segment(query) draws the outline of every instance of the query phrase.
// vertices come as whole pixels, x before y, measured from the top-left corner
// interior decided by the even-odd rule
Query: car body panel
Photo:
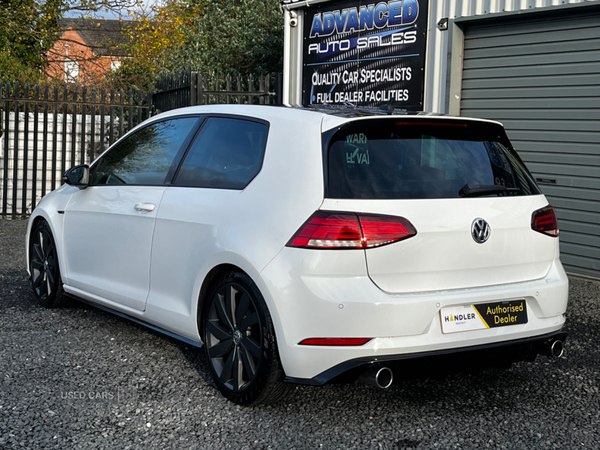
[[[280,292],[286,292],[285,300],[276,302],[282,326],[278,341],[287,376],[309,379],[348,359],[370,356],[404,354],[470,346],[539,335],[562,329],[568,294],[568,279],[558,259],[554,260],[549,272],[542,279],[524,282],[498,285],[477,288],[395,294],[383,292],[367,276],[364,250],[348,251],[307,250],[286,248],[260,273],[272,295],[281,298]],[[527,324],[448,334],[442,334],[439,310],[447,306],[504,301],[526,298],[529,320]],[[358,337],[375,339],[361,347],[327,347],[298,345],[305,339],[315,337]],[[347,269],[341,274],[340,266]]]
[[[63,239],[64,213],[66,207],[73,193],[78,192],[77,188],[68,185],[64,185],[43,197],[32,213],[29,220],[25,242],[26,246],[26,256],[27,270],[30,276],[30,272],[29,255],[30,239],[32,227],[36,220],[44,220],[49,224],[56,241],[56,246],[60,264],[62,269],[65,260],[64,256]],[[69,282],[65,274],[61,274],[64,282]]]
[[[155,321],[163,320],[169,323],[169,329],[191,339],[198,339],[199,333],[197,326],[198,302],[203,280],[211,270],[223,264],[238,267],[258,283],[260,270],[281,250],[302,221],[320,206],[323,197],[322,164],[320,157],[320,119],[310,121],[290,121],[286,127],[270,129],[262,170],[244,190],[194,188],[171,186],[166,189],[157,217],[154,235],[151,269],[151,286],[145,315]],[[276,304],[269,304],[271,314],[276,314]],[[312,129],[308,136],[301,132],[306,129]],[[261,177],[262,172],[270,173],[270,177]],[[291,211],[287,206],[291,204],[295,205]],[[296,195],[299,190],[304,195]]]
[[[409,220],[417,230],[417,235],[397,243],[367,250],[368,272],[374,283],[386,292],[399,293],[420,292],[470,288],[540,279],[546,275],[557,253],[558,239],[531,230],[531,216],[533,211],[547,206],[547,201],[543,195],[536,196],[492,197],[453,199],[391,200],[348,200],[326,199],[321,208],[325,210],[348,211],[399,216]],[[491,233],[488,240],[481,244],[476,242],[471,235],[472,222],[479,217],[489,222]]]
[[[350,122],[362,120],[376,120],[390,116],[360,113],[353,113],[350,109],[345,113],[339,112],[335,114],[327,114],[328,110],[322,110],[325,114],[323,120],[322,131],[327,132]],[[457,117],[444,115],[433,113],[425,113],[414,113],[401,116],[396,116],[400,119],[407,119],[412,120],[417,116],[419,120],[424,119],[434,122],[437,121],[443,122],[458,119],[465,121],[469,121],[483,123],[491,123],[499,125],[503,125],[500,122],[492,120],[486,119],[463,117]]]
[[[66,262],[63,266],[71,287],[105,298],[109,298],[116,302],[140,311],[144,311],[150,283],[150,260],[155,221],[165,187],[159,186],[92,186],[74,193],[65,211],[63,245]],[[136,210],[138,204],[154,205],[154,211]]]

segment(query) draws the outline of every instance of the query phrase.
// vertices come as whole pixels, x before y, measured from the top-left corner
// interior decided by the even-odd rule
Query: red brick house
[[[49,63],[48,73],[51,77],[69,82],[80,82],[86,84],[94,83],[105,77],[107,73],[119,67],[122,59],[127,56],[127,52],[123,45],[128,43],[127,29],[132,26],[131,22],[117,20],[95,19],[62,19],[58,22],[63,30],[61,37],[48,52],[46,56]]]

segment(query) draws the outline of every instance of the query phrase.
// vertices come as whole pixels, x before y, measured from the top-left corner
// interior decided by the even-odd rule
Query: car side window
[[[200,119],[196,117],[183,117],[154,123],[141,129],[127,138],[112,149],[103,157],[93,175],[91,185],[164,185],[170,168],[182,145],[196,128],[195,126]]]
[[[266,143],[268,128],[266,124],[247,120],[221,117],[212,117],[207,120],[191,147],[184,160],[174,183],[179,186],[212,188],[241,189],[245,188],[261,169]]]

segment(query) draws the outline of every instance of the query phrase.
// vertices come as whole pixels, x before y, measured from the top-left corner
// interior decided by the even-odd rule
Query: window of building
[[[79,75],[79,62],[71,59],[65,59],[65,81],[70,82],[77,82]]]

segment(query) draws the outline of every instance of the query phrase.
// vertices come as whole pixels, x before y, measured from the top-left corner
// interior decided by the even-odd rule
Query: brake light
[[[559,237],[559,231],[558,222],[554,208],[551,206],[546,207],[538,210],[533,213],[532,216],[531,228],[535,231],[554,237]]]
[[[398,122],[394,125],[399,126],[434,126],[441,127],[461,127],[465,128],[469,126],[464,123],[456,123],[439,121],[431,122],[417,122],[408,121],[404,122]]]
[[[311,217],[288,242],[287,247],[295,247],[321,249],[363,249],[377,247],[400,241],[416,235],[416,229],[408,220],[402,217],[350,213],[346,212],[322,211],[317,211]]]
[[[299,345],[324,346],[361,346],[373,339],[371,338],[310,338],[304,340],[299,343]]]

